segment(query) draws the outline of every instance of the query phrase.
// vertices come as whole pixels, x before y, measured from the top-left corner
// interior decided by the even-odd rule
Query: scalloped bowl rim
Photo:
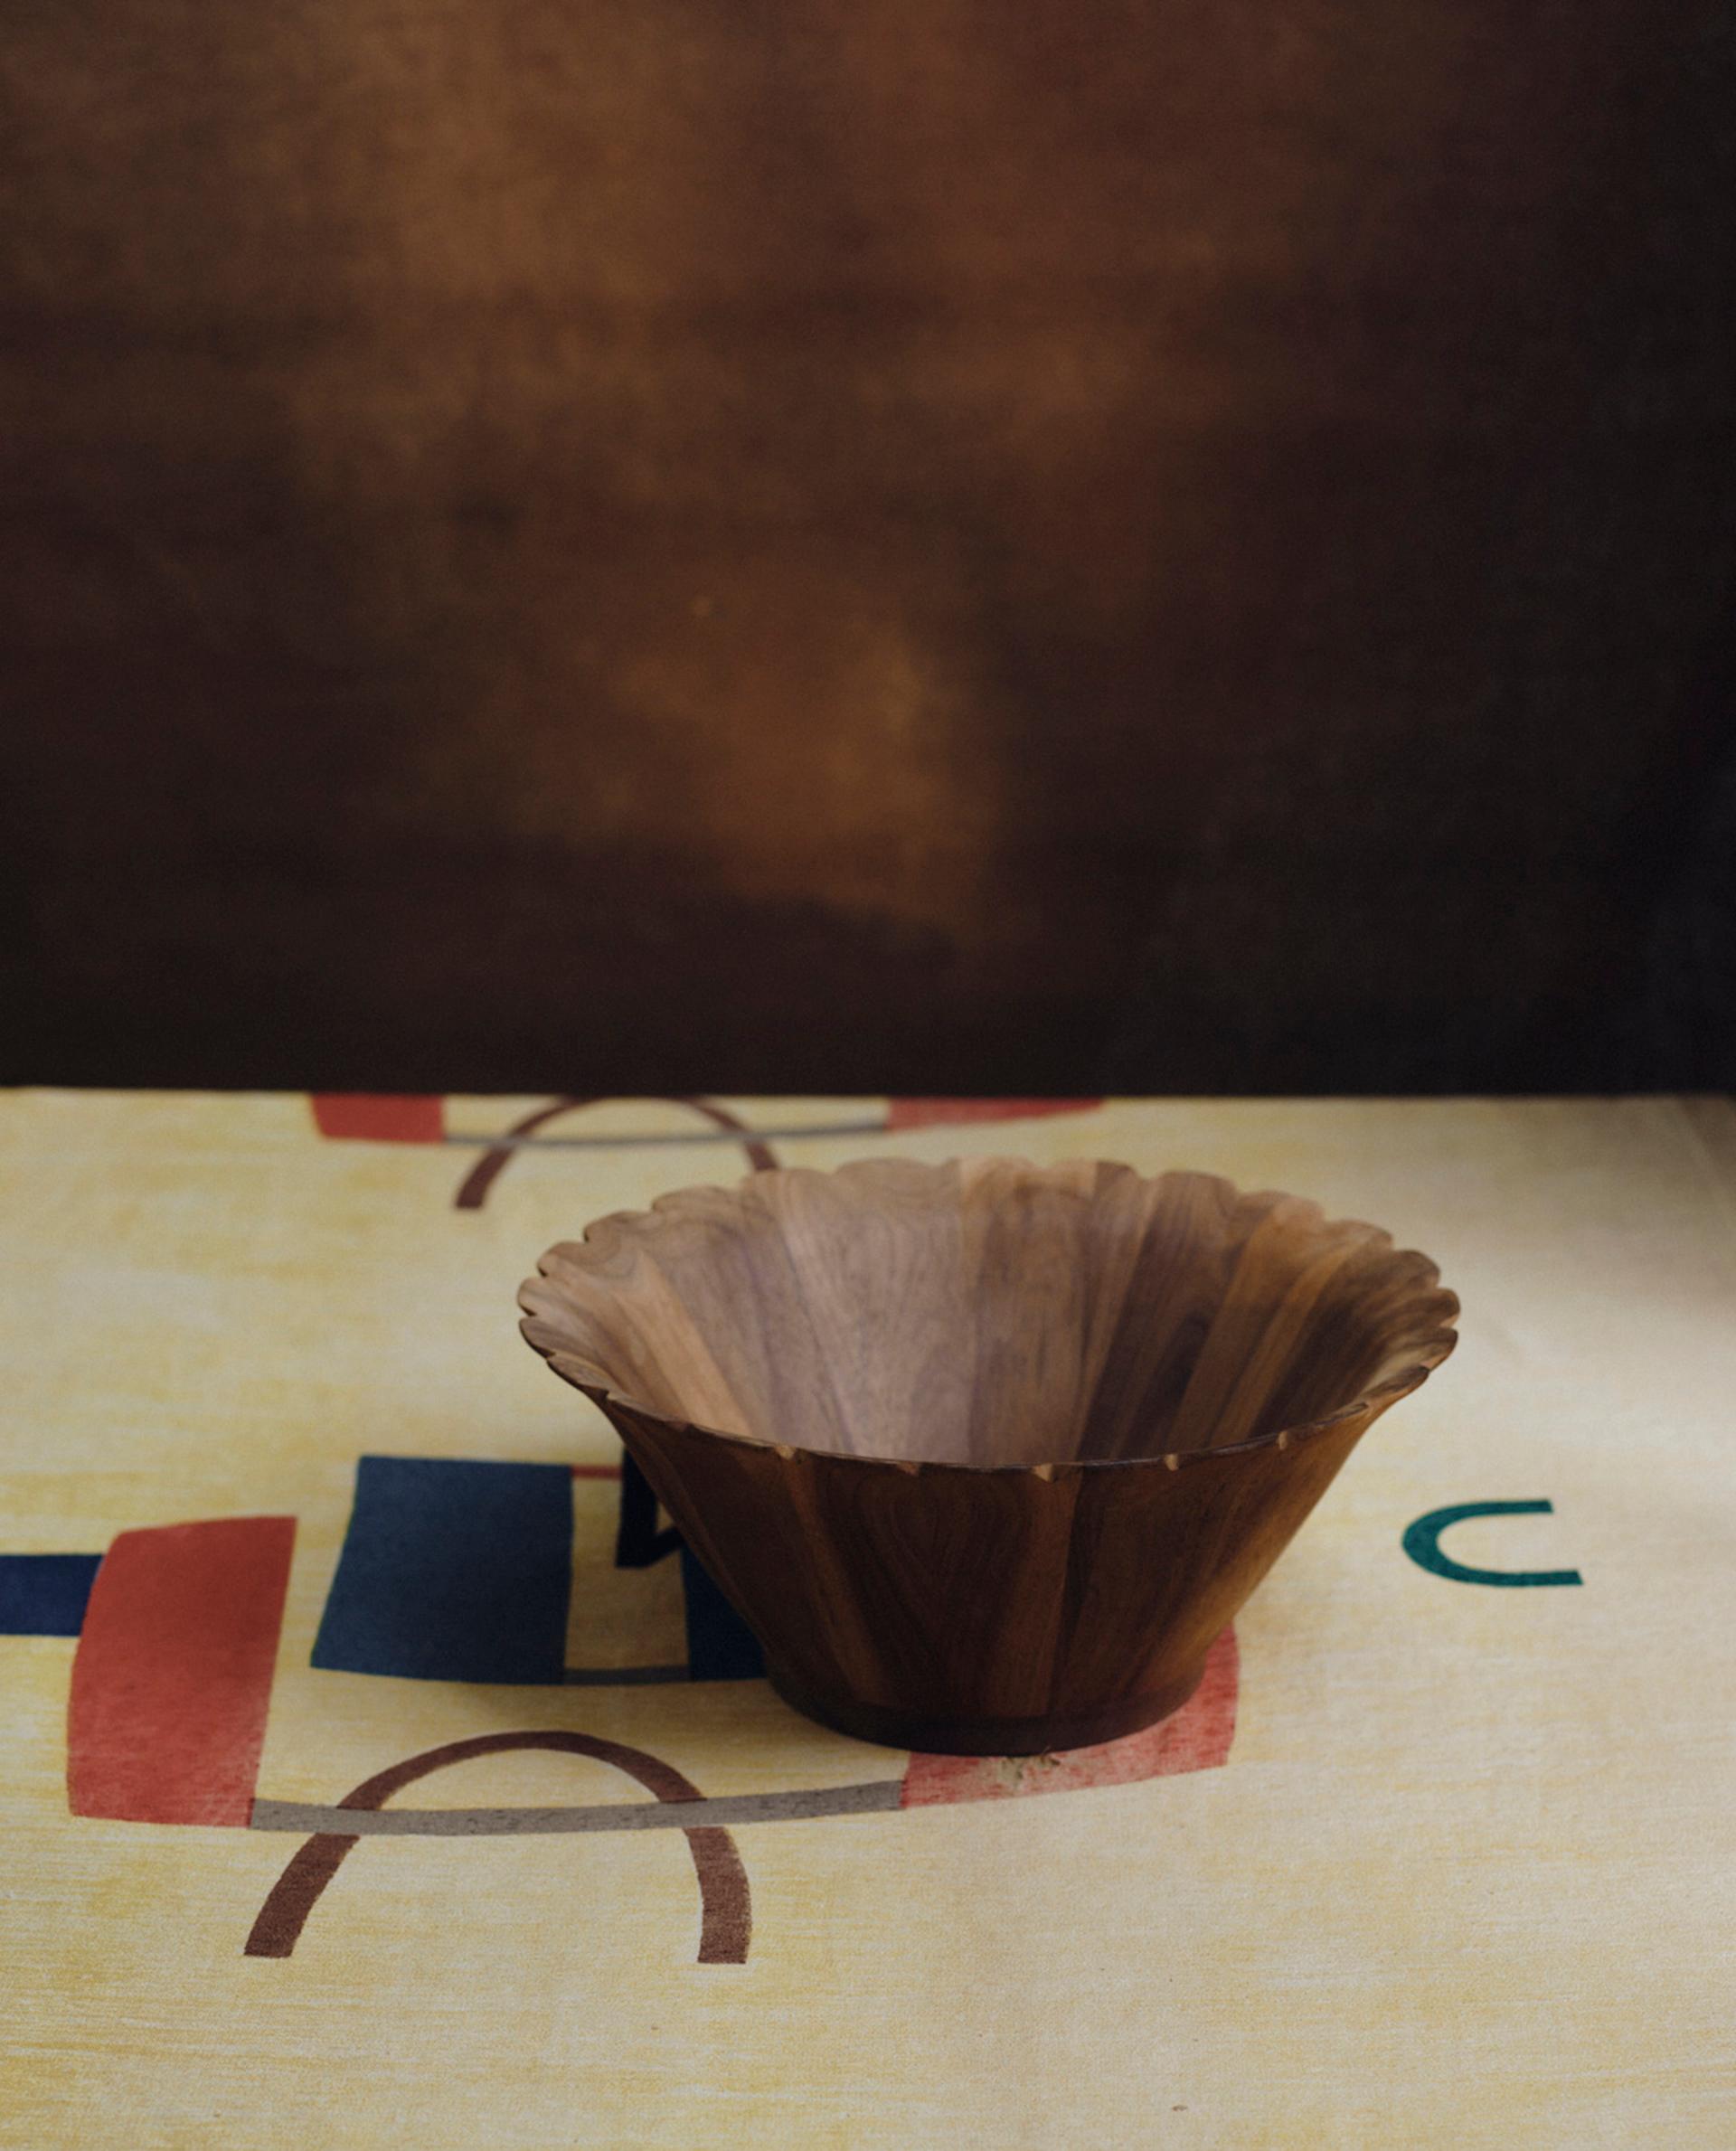
[[[930,1161],[897,1158],[858,1159],[829,1170],[806,1166],[775,1167],[775,1172],[836,1178],[864,1167],[911,1163],[938,1173],[958,1165],[1011,1165],[1042,1175],[1079,1165],[1118,1165],[1148,1183],[1175,1171],[1218,1183],[1243,1201],[1261,1198],[1306,1203],[1319,1213],[1324,1230],[1354,1228],[1382,1242],[1394,1259],[1410,1258],[1427,1264],[1435,1283],[1420,1288],[1448,1303],[1413,1365],[1326,1415],[1283,1427],[1235,1444],[1121,1458],[1000,1463],[893,1457],[787,1443],[717,1427],[648,1405],[612,1382],[599,1382],[579,1370],[593,1364],[542,1342],[531,1330],[546,1320],[524,1306],[523,1295],[552,1275],[545,1266],[554,1248],[539,1257],[537,1275],[519,1287],[520,1335],[557,1375],[606,1410],[610,1403],[673,1431],[776,1454],[788,1461],[805,1458],[914,1476],[928,1472],[1026,1475],[1046,1481],[1078,1473],[1196,1467],[1269,1449],[1284,1450],[1365,1414],[1376,1416],[1415,1391],[1448,1359],[1459,1341],[1455,1325],[1462,1309],[1457,1293],[1439,1284],[1439,1266],[1420,1250],[1398,1248],[1390,1231],[1356,1219],[1327,1219],[1318,1203],[1278,1190],[1243,1191],[1225,1175],[1177,1168],[1149,1175],[1118,1160],[1067,1160],[1045,1166],[1019,1156]],[[606,1225],[656,1233],[660,1213],[676,1210],[695,1196],[733,1195],[765,1175],[756,1170],[728,1184],[694,1184],[655,1196],[646,1209],[613,1211],[587,1222],[575,1241],[554,1243],[561,1248],[590,1244],[591,1234]]]

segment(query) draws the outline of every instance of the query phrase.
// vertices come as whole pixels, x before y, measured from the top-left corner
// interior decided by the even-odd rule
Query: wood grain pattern
[[[982,1160],[936,1166],[891,1161],[755,1174],[737,1190],[684,1190],[551,1250],[520,1295],[527,1341],[607,1412],[694,1550],[762,1640],[774,1683],[797,1707],[860,1736],[935,1751],[1014,1753],[1117,1737],[1176,1709],[1199,1680],[1206,1651],[1288,1542],[1367,1427],[1448,1354],[1458,1304],[1431,1262],[1367,1223],[1327,1221],[1315,1203],[1187,1172],[1146,1178],[1116,1163]]]

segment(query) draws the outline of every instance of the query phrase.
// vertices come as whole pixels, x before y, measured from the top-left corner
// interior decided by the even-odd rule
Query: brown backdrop
[[[10,1079],[467,1088],[1401,1089],[1721,1080],[1730,1031],[1730,759],[1731,50],[1723,7],[1531,0],[282,0],[265,9],[201,0],[33,4],[6,21],[5,691],[9,713]]]

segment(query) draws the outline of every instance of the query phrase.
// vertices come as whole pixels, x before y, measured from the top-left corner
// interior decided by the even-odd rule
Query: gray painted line
[[[810,1137],[831,1137],[889,1132],[885,1120],[814,1125],[779,1128],[724,1128],[686,1129],[662,1134],[634,1134],[580,1137],[496,1136],[446,1131],[440,1139],[446,1144],[494,1150],[529,1147],[598,1149],[673,1145],[740,1145],[747,1141],[780,1142]]]
[[[722,1826],[898,1810],[901,1801],[901,1780],[889,1779],[834,1788],[727,1796],[692,1801],[655,1801],[577,1807],[402,1808],[355,1809],[317,1804],[255,1799],[249,1825],[252,1829],[310,1835],[481,1836]]]
[[[659,1665],[645,1666],[588,1668],[565,1668],[563,1675],[563,1684],[578,1685],[628,1685],[653,1683],[689,1682],[693,1677],[686,1665]]]

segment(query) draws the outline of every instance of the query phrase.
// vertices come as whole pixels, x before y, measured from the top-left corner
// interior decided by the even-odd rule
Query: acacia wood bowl
[[[761,1640],[772,1682],[796,1708],[860,1738],[924,1750],[1009,1754],[1078,1746],[1129,1733],[1180,1707],[1199,1682],[1206,1652],[1308,1514],[1366,1428],[1448,1355],[1458,1304],[1430,1261],[1367,1223],[1326,1221],[1316,1203],[1183,1171],[1146,1179],[1124,1165],[988,1159],[935,1165],[896,1160],[753,1174],[734,1189],[684,1189],[549,1250],[520,1293],[524,1335],[557,1372],[600,1406],[701,1560]]]

